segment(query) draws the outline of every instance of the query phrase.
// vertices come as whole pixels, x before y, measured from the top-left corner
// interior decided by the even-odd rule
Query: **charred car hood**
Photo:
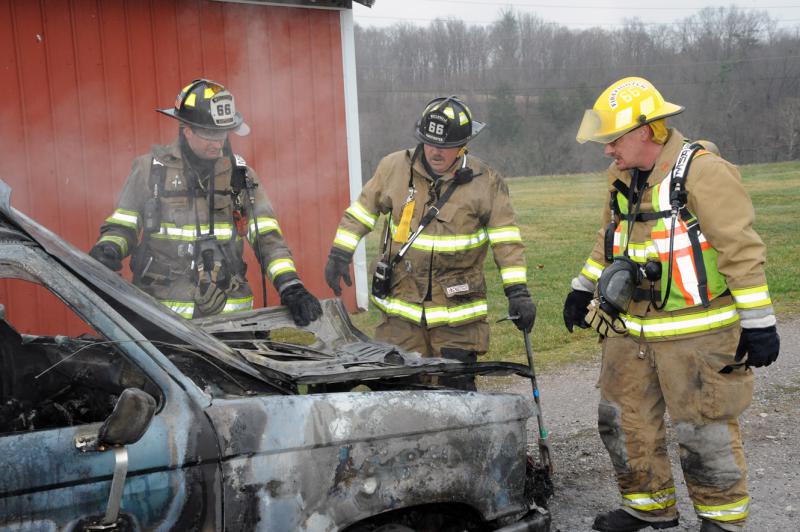
[[[65,267],[127,319],[148,339],[166,334],[177,338],[199,351],[255,377],[290,384],[311,384],[345,382],[413,376],[419,374],[509,374],[530,375],[528,367],[514,363],[488,362],[465,364],[453,360],[424,358],[418,354],[403,351],[396,346],[371,340],[352,325],[340,300],[322,300],[324,316],[303,329],[315,334],[316,342],[308,346],[288,344],[266,340],[231,341],[229,346],[214,335],[227,338],[238,333],[250,336],[279,328],[296,328],[287,310],[282,307],[268,308],[189,321],[174,313],[127,281],[26,215],[11,206],[11,188],[0,179],[0,210],[5,222],[38,244],[51,258]]]
[[[303,329],[314,334],[316,341],[308,346],[273,341],[268,339],[233,342],[241,356],[258,367],[289,376],[295,384],[311,384],[362,381],[419,375],[446,375],[461,374],[502,375],[514,374],[530,376],[528,366],[504,362],[484,362],[468,364],[449,359],[422,357],[419,353],[405,351],[395,345],[372,340],[354,327],[340,300],[322,300],[323,316]],[[246,336],[255,332],[296,328],[285,308],[277,307],[222,315],[192,321],[210,334]]]

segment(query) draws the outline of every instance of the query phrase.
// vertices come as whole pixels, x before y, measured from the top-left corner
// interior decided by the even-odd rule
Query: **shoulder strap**
[[[660,305],[655,305],[657,310],[663,309],[668,300],[671,286],[673,251],[674,227],[677,218],[679,215],[687,227],[697,279],[698,291],[704,309],[709,306],[707,274],[703,257],[701,244],[699,239],[700,231],[699,222],[695,216],[690,213],[687,207],[688,196],[685,186],[691,164],[696,153],[704,148],[699,144],[686,142],[678,156],[672,170],[670,184],[670,197],[672,224],[670,235],[669,265],[667,285],[664,298]]]
[[[390,264],[392,267],[399,262],[411,246],[414,241],[440,211],[452,195],[455,190],[459,185],[468,183],[473,176],[470,170],[468,178],[463,170],[468,169],[467,164],[467,158],[465,153],[461,168],[456,172],[456,176],[435,204],[429,208],[421,220],[417,229],[409,238],[407,242],[403,245],[395,256],[391,260]],[[459,177],[459,172],[462,172]]]
[[[154,156],[152,158],[148,185],[150,190],[155,198],[157,198],[163,193],[166,174],[166,165]]]

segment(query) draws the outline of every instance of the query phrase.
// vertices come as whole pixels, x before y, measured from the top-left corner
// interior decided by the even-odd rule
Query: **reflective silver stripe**
[[[229,298],[226,303],[221,312],[222,313],[239,312],[253,309],[253,296],[243,298],[234,298],[236,299]]]
[[[741,520],[748,517],[750,500],[748,496],[738,501],[729,504],[712,506],[704,505],[693,505],[698,516],[705,518],[723,522]]]
[[[605,267],[599,263],[591,259],[587,259],[585,263],[581,272],[586,278],[594,282],[598,280],[603,271]]]
[[[194,311],[194,302],[190,301],[188,302],[184,301],[166,300],[159,301],[168,308],[174,312],[178,314],[187,319],[191,319],[193,315]]]
[[[508,268],[504,268],[500,270],[502,281],[504,285],[514,284],[519,283],[527,283],[526,267],[510,267]]]
[[[745,289],[731,290],[731,292],[735,301],[737,308],[744,309],[753,308],[770,305],[772,304],[767,285],[761,285],[754,287]]]
[[[419,235],[412,244],[411,247],[415,249],[424,251],[447,252],[459,252],[477,248],[485,245],[488,240],[488,235],[485,229],[481,229],[471,234],[441,235],[429,235],[424,233]],[[397,228],[392,218],[390,224],[392,236],[395,237]]]
[[[165,224],[161,225],[159,232],[151,234],[151,238],[159,240],[168,240],[189,241],[193,240],[197,237],[195,225],[186,225],[181,227],[177,227],[173,224]],[[229,240],[234,233],[232,225],[228,224],[215,224],[214,230],[217,237],[221,240]],[[201,225],[200,230],[201,235],[205,235],[209,234],[210,228],[208,225]]]
[[[515,226],[507,226],[505,227],[491,228],[487,231],[491,245],[514,242],[522,242],[521,235],[519,228]]]
[[[135,229],[138,229],[138,222],[139,216],[138,212],[121,209],[116,209],[106,220],[107,222]]]
[[[668,508],[676,504],[675,488],[671,487],[666,489],[651,493],[644,493],[622,494],[622,504],[631,508],[641,511],[650,511]]]
[[[675,317],[643,319],[623,314],[621,317],[630,333],[637,335],[641,333],[646,337],[664,337],[705,331],[735,323],[739,317],[734,305],[730,305],[717,309]]]
[[[281,259],[276,259],[269,263],[268,268],[268,273],[271,280],[283,273],[290,272],[296,272],[296,268],[294,263],[292,259],[288,258],[279,258]]]
[[[452,325],[475,318],[484,316],[488,314],[488,305],[486,300],[477,300],[474,302],[454,307],[430,307],[425,309],[425,317],[428,324],[433,325],[446,323]]]
[[[382,299],[370,295],[370,299],[378,306],[378,308],[388,315],[402,316],[411,320],[416,323],[421,323],[423,313],[423,309],[421,306],[395,298],[389,297]]]
[[[373,229],[377,220],[377,216],[371,213],[362,205],[357,201],[355,201],[344,211],[358,220],[371,230]]]
[[[261,235],[272,231],[276,231],[280,234],[283,234],[276,219],[267,217],[259,217],[256,219],[250,221],[248,233],[248,238],[251,243],[256,235],[256,221],[258,226],[258,234]]]
[[[119,247],[121,252],[123,256],[127,255],[128,247],[128,243],[125,238],[114,235],[103,235],[98,241],[98,243],[103,242],[109,242],[113,243]]]
[[[360,238],[357,234],[353,233],[341,228],[338,228],[336,234],[334,244],[339,246],[349,251],[353,251],[357,246]]]

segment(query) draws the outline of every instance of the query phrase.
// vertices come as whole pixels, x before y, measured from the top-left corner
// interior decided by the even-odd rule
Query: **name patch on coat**
[[[447,297],[451,297],[458,294],[469,292],[470,288],[468,283],[465,283],[457,285],[451,286],[445,288],[445,292]]]

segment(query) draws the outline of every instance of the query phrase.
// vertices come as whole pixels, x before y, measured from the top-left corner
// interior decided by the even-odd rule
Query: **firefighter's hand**
[[[322,309],[319,300],[310,293],[302,284],[298,283],[290,286],[281,292],[280,296],[282,305],[287,306],[295,323],[297,326],[307,326],[311,322],[317,320],[322,314]]]
[[[222,311],[227,300],[227,294],[219,288],[217,284],[208,280],[200,282],[197,286],[193,297],[197,311],[194,317],[207,316],[216,315]]]
[[[100,262],[109,269],[115,272],[119,272],[122,268],[122,254],[119,249],[115,244],[108,242],[101,242],[94,245],[90,250],[89,255]]]
[[[596,330],[602,337],[611,338],[624,336],[628,334],[625,324],[618,314],[608,312],[601,307],[599,299],[592,299],[589,304],[588,310],[585,320],[590,327]]]
[[[336,296],[340,296],[342,292],[340,285],[340,279],[343,279],[347,286],[352,286],[352,281],[350,275],[349,268],[352,257],[352,255],[341,249],[333,247],[329,254],[328,260],[325,267],[324,274],[326,282],[333,291]]]
[[[737,349],[735,359],[738,363],[747,354],[746,365],[750,367],[757,367],[768,366],[776,360],[779,354],[780,344],[780,338],[775,325],[774,326],[759,328],[742,328],[740,339]]]
[[[527,332],[531,332],[536,316],[536,308],[526,287],[524,284],[515,284],[504,289],[509,301],[509,316],[517,316],[511,319],[519,330]]]
[[[588,311],[588,307],[593,297],[592,293],[580,290],[572,290],[568,295],[564,303],[563,316],[565,326],[571,334],[575,325],[584,329],[589,328],[586,318]]]

